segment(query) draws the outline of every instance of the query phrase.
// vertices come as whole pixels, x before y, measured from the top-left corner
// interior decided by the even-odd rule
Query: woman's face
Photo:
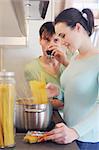
[[[80,38],[81,40],[79,32],[79,27],[78,29],[75,25],[75,29],[74,27],[73,29],[66,25],[66,23],[58,23],[55,25],[55,29],[56,35],[57,35],[61,38],[63,46],[64,45],[65,46],[72,52],[77,51],[75,50],[79,49],[81,41]]]

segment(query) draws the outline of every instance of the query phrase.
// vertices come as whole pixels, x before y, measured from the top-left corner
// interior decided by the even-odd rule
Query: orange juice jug
[[[0,73],[0,148],[11,147],[13,147],[15,145],[14,136],[14,107],[15,91],[15,87],[14,72],[10,72],[2,71]]]

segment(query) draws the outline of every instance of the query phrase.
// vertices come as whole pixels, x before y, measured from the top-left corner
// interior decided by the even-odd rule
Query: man
[[[37,58],[33,59],[33,61],[26,65],[25,70],[25,76],[27,80],[27,81],[36,80],[41,80],[43,75],[43,80],[47,83],[51,82],[52,83],[57,84],[60,88],[60,76],[62,73],[65,67],[57,61],[55,57],[54,56],[53,51],[58,50],[61,43],[60,39],[55,35],[55,31],[54,26],[52,22],[45,22],[41,27],[39,31],[40,40],[40,44],[42,49],[42,56],[40,56]],[[60,108],[60,110],[63,106],[63,96],[61,95],[57,97],[54,97],[51,99],[50,100],[52,104],[55,108]]]

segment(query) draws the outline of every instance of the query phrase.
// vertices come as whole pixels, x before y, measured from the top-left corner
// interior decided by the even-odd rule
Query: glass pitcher
[[[15,145],[14,136],[14,107],[15,91],[15,87],[14,72],[6,72],[5,70],[0,72],[0,148],[11,147],[13,147]]]

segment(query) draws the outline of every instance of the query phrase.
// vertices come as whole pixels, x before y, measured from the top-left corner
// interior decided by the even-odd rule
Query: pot
[[[52,107],[50,103],[46,104],[30,104],[30,103],[27,99],[27,102],[23,100],[19,100],[21,101],[17,101],[16,106],[15,121],[15,125],[16,129],[20,131],[33,130],[46,130],[46,129],[50,123],[51,121],[52,111]]]

